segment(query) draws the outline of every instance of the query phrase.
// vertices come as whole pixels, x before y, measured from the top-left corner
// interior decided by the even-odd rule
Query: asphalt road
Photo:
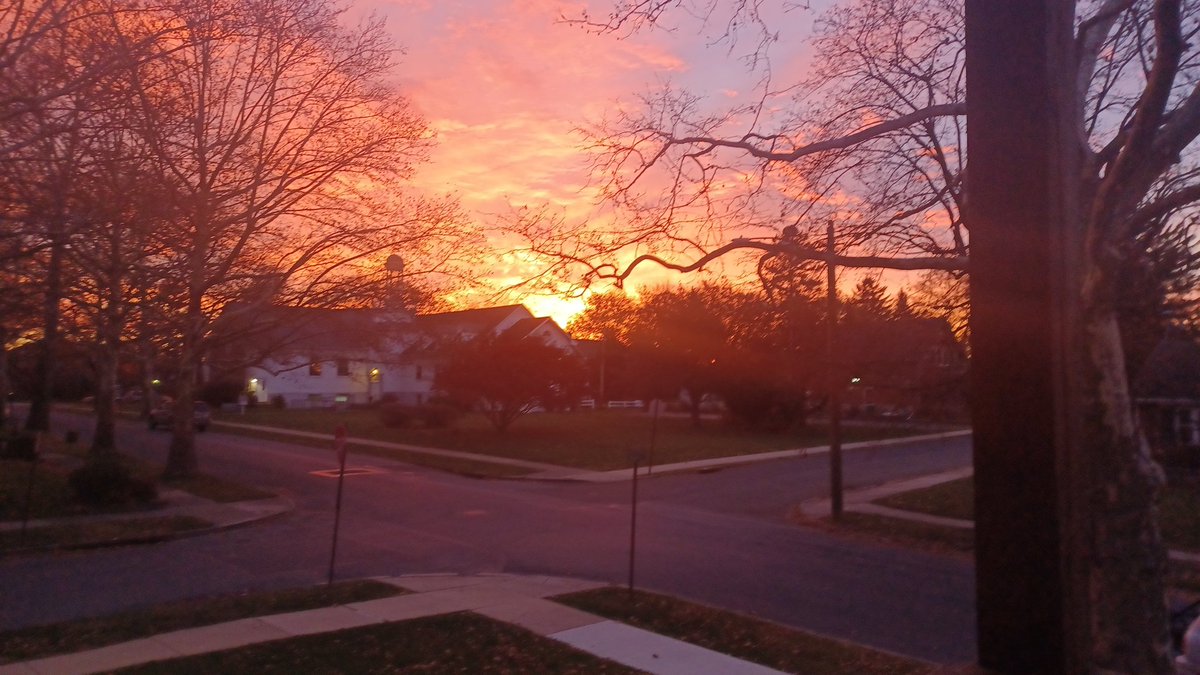
[[[821,633],[945,664],[973,661],[975,648],[973,572],[969,561],[836,537],[787,523],[786,514],[799,501],[828,494],[827,457],[821,455],[731,468],[712,473],[663,475],[639,481],[636,585],[760,616]],[[543,573],[624,583],[629,571],[630,483],[592,484],[470,479],[370,457],[351,455],[349,465],[378,468],[375,474],[347,477],[336,573],[339,578],[435,572]],[[284,492],[297,504],[293,513],[246,527],[153,545],[0,560],[0,629],[87,616],[173,599],[311,584],[325,580],[329,558],[336,481],[311,474],[336,465],[331,451],[210,432],[199,437],[200,458],[205,471]],[[960,439],[846,453],[846,481],[849,488],[961,466],[970,462],[968,441]],[[124,446],[162,460],[169,438],[130,423],[121,430]],[[82,429],[89,423],[77,417],[71,424]]]

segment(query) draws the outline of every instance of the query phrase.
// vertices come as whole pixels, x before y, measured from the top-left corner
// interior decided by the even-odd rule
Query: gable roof
[[[530,312],[522,305],[518,304],[487,308],[463,310],[425,315],[415,316],[415,325],[420,330],[441,337],[456,336],[468,334],[473,336],[493,332],[504,322],[516,313],[524,314],[523,318],[532,318]]]
[[[406,331],[412,317],[408,313],[370,308],[344,308],[338,309],[280,306],[273,306],[250,312],[242,313],[228,312],[222,316],[221,330],[228,336],[237,339],[229,345],[244,354],[264,356],[269,355],[303,354],[312,358],[355,357],[382,348],[387,340]]]
[[[246,324],[245,339],[238,340],[247,363],[299,355],[306,359],[330,360],[336,358],[381,358],[386,353],[404,358],[436,355],[439,345],[464,338],[502,334],[520,339],[550,331],[561,336],[567,344],[572,343],[568,335],[549,317],[535,317],[522,304],[414,316],[405,312],[372,308],[349,308],[329,309],[276,306],[230,319],[226,327],[233,327],[235,320]]]

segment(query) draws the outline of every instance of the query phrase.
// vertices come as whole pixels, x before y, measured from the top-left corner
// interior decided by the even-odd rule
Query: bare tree
[[[588,146],[596,153],[594,169],[606,202],[625,210],[616,234],[585,228],[526,226],[530,250],[549,255],[558,266],[580,265],[585,278],[627,279],[633,268],[649,263],[684,272],[697,270],[726,254],[748,250],[800,260],[826,260],[845,266],[966,271],[972,219],[966,167],[964,14],[953,0],[861,0],[833,9],[819,26],[817,63],[809,80],[792,85],[768,84],[758,104],[716,113],[706,110],[699,96],[669,89],[643,99],[641,108],[623,109],[593,128]],[[1078,468],[1076,512],[1089,514],[1069,555],[1085,576],[1089,668],[1130,672],[1168,672],[1162,607],[1163,545],[1154,519],[1153,496],[1162,478],[1138,431],[1131,406],[1121,332],[1122,278],[1160,245],[1174,243],[1173,269],[1187,264],[1190,235],[1168,236],[1162,225],[1187,229],[1200,191],[1195,140],[1200,131],[1200,80],[1197,76],[1197,7],[1173,0],[1099,0],[1081,3],[1075,32],[1073,133],[1082,171],[1075,179],[1083,214],[1069,241],[1079,241],[1080,272],[1069,292],[1079,321],[1076,387],[1089,416],[1076,440],[1090,451],[1086,466]],[[692,3],[650,0],[619,4],[605,20],[579,19],[604,31],[660,22],[670,9]],[[837,220],[841,248],[836,256],[821,253],[812,234],[828,218]],[[762,1],[723,5],[750,24],[763,22]],[[718,3],[696,3],[709,11]],[[783,225],[798,227],[784,236]]]
[[[146,46],[170,33],[165,27],[127,36],[126,49],[115,49],[112,25],[138,11],[138,3],[114,3],[107,0],[35,0],[3,4],[0,11],[0,151],[4,160],[0,175],[5,190],[0,219],[5,225],[2,257],[32,273],[40,267],[35,284],[41,304],[39,373],[26,426],[40,430],[48,427],[53,367],[59,336],[59,314],[64,292],[64,266],[68,264],[67,245],[82,227],[72,210],[73,189],[80,176],[88,172],[84,158],[89,137],[97,131],[98,112],[112,109],[119,94],[112,77],[127,61],[147,58]]]
[[[400,185],[424,156],[431,140],[427,127],[402,96],[387,84],[395,52],[380,22],[372,19],[352,29],[342,26],[341,9],[319,0],[246,0],[231,2],[174,2],[142,16],[144,22],[181,27],[183,42],[163,41],[157,58],[139,63],[129,73],[145,125],[136,130],[150,150],[160,180],[171,188],[174,213],[164,234],[162,298],[178,335],[175,425],[165,475],[184,476],[197,471],[191,416],[194,388],[215,334],[214,316],[231,320],[275,302],[306,304],[317,288],[335,286],[354,264],[398,249],[426,253],[435,268],[453,258],[448,252],[466,237],[454,204],[397,198]]]

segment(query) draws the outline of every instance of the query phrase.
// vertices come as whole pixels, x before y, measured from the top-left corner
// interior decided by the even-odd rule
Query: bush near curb
[[[116,457],[92,460],[69,475],[69,483],[78,498],[82,503],[92,506],[115,506],[150,503],[158,497],[157,489],[152,482],[136,477],[128,465]]]

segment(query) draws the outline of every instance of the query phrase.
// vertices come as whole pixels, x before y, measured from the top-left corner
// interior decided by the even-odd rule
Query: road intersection
[[[974,658],[973,572],[969,561],[843,538],[792,524],[786,516],[798,503],[825,495],[828,463],[822,454],[725,468],[716,472],[658,475],[640,484],[637,579],[640,586],[756,615],[823,634],[937,662],[968,662]],[[490,573],[546,574],[620,583],[627,577],[629,530],[629,484],[470,479],[378,458],[351,455],[350,466],[369,466],[374,471],[346,478],[337,574],[339,578],[422,573]],[[149,546],[0,560],[0,628],[86,616],[179,598],[312,584],[323,579],[328,560],[335,481],[313,474],[337,465],[331,450],[212,432],[200,438],[201,461],[207,472],[278,491],[294,503],[292,512],[251,526]],[[961,437],[849,452],[846,461],[847,486],[857,487],[969,465],[969,442]],[[130,424],[121,430],[128,445],[161,462],[167,440]]]

